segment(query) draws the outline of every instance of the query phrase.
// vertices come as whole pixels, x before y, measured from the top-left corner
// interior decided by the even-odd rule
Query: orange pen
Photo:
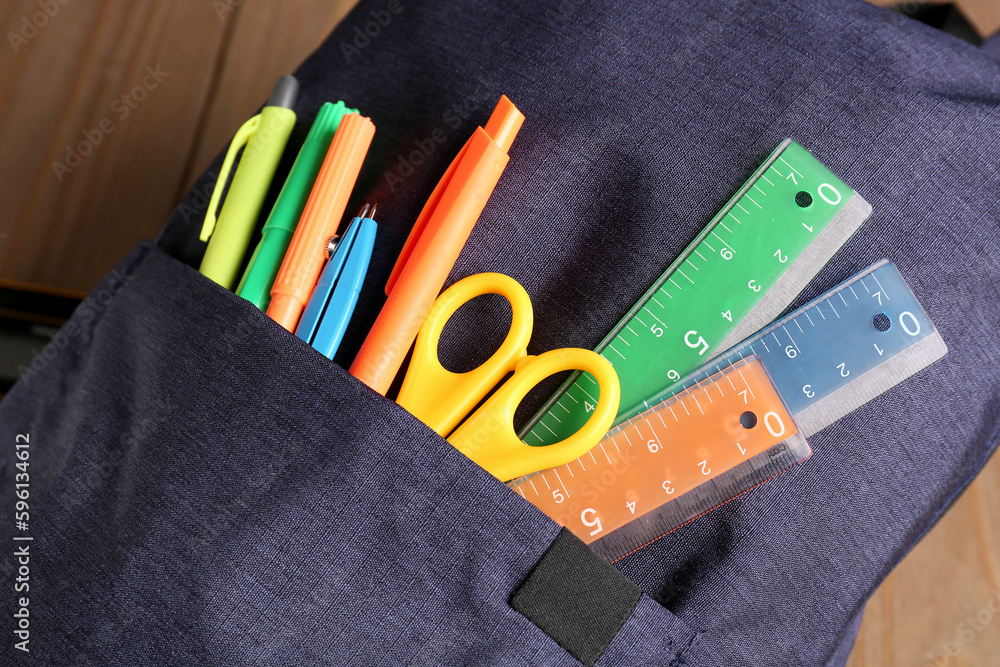
[[[507,152],[525,118],[506,96],[502,95],[485,128],[479,127],[449,166],[419,215],[386,285],[387,300],[352,365],[349,373],[383,395],[387,392],[432,305],[444,284],[509,159]]]
[[[336,232],[376,129],[369,118],[354,113],[345,116],[335,134],[271,290],[271,300],[266,314],[290,332],[294,331],[323,267],[327,242]]]

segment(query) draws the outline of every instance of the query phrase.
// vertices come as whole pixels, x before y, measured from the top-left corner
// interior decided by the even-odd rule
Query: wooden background
[[[0,189],[4,215],[0,224],[0,277],[83,291],[89,290],[141,238],[153,238],[181,196],[238,127],[265,100],[276,77],[291,70],[318,45],[354,4],[354,0],[284,0],[280,2],[244,2],[240,0],[64,0],[39,29],[25,28],[40,11],[39,0],[7,0],[0,9],[0,23],[8,43],[0,46]],[[912,551],[872,597],[850,666],[1000,665],[1000,460],[994,460],[933,530]],[[964,0],[959,3],[981,34],[990,35],[1000,27],[1000,1]],[[77,162],[66,151],[82,141],[97,145]],[[128,108],[120,98],[145,80],[149,89],[140,89]],[[56,173],[52,163],[63,163],[72,170]],[[147,75],[148,68],[161,72],[159,83]],[[10,32],[25,36],[11,44]]]

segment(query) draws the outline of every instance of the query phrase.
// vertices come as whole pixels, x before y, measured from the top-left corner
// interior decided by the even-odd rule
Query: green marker
[[[199,239],[209,242],[199,270],[202,274],[228,289],[232,289],[266,195],[283,152],[296,121],[296,113],[292,110],[298,94],[299,85],[296,79],[288,74],[280,77],[270,97],[260,113],[249,120],[239,129],[231,143],[215,186]],[[216,220],[216,211],[237,153],[245,145],[243,152],[228,193]]]
[[[251,302],[265,312],[270,300],[270,291],[332,140],[343,117],[351,113],[359,113],[356,109],[348,109],[340,100],[336,105],[326,101],[321,107],[263,228],[262,237],[238,286],[237,294]]]

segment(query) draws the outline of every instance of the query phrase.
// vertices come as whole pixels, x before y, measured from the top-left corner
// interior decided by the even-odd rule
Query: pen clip
[[[238,151],[249,142],[259,127],[261,117],[259,113],[246,121],[236,133],[229,147],[214,188],[213,193],[204,220],[200,236],[200,241],[208,241],[212,234],[217,220],[217,208],[220,200]]]

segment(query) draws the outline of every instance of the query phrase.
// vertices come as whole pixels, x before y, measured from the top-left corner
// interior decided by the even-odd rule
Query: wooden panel
[[[268,3],[242,3],[227,20],[234,22],[234,31],[215,91],[206,110],[203,137],[194,148],[194,157],[184,179],[184,189],[178,195],[182,194],[228,142],[239,126],[259,108],[268,97],[275,82],[280,75],[290,73],[318,46],[355,4],[358,0],[298,0],[294,2]]]
[[[983,38],[988,37],[1000,30],[1000,2],[996,0],[949,0],[958,7],[969,22]],[[917,2],[907,2],[903,0],[869,0],[875,4],[886,7],[900,5],[905,9],[910,6],[916,6]]]
[[[860,634],[848,667],[892,667],[931,666],[978,667],[1000,664],[1000,458],[994,457],[960,499],[890,575],[869,601]]]
[[[40,12],[37,0],[6,2],[0,20],[16,32],[28,22],[25,41],[0,59],[0,197],[6,209],[0,228],[0,277],[87,291],[140,239],[154,236],[193,178],[228,141],[240,124],[265,100],[279,73],[291,70],[314,49],[353,4],[353,0],[334,2],[243,3],[239,0],[156,2],[149,0],[107,0],[61,4],[51,18]]]

